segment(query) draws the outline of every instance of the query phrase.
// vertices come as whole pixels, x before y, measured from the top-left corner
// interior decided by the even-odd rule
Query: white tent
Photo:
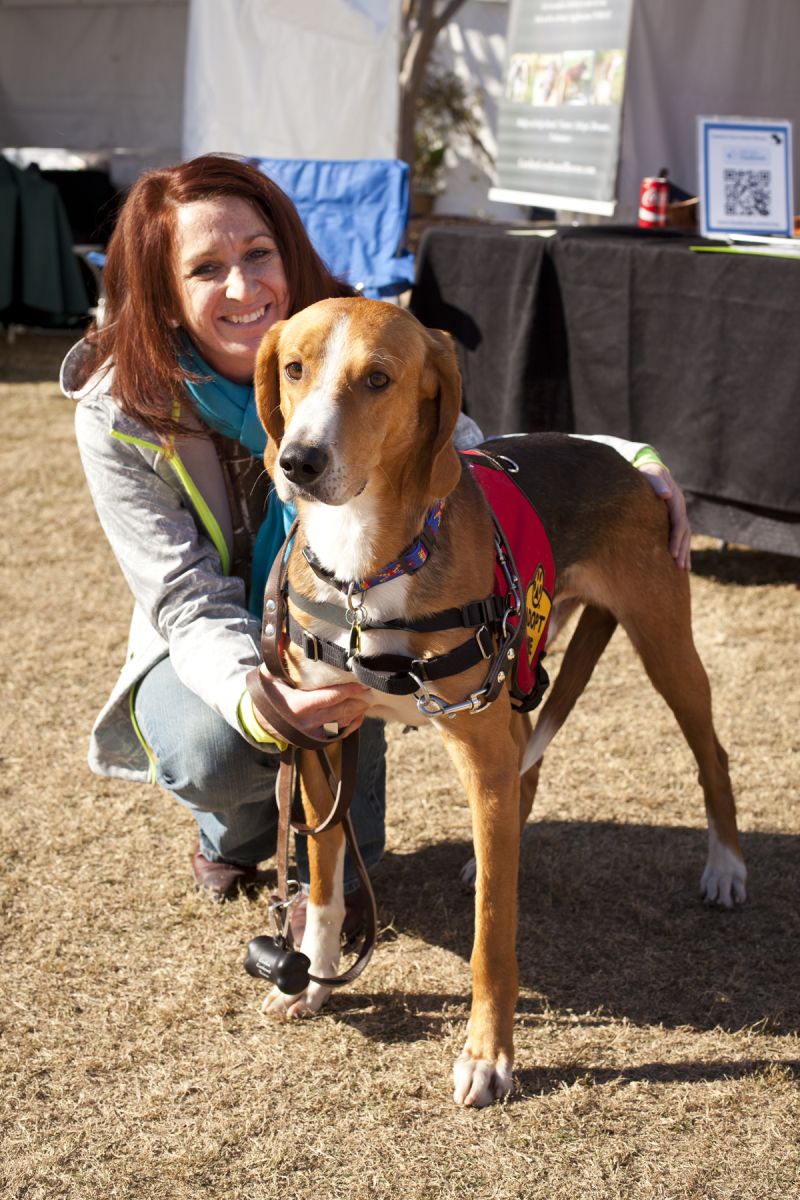
[[[62,148],[112,161],[117,183],[127,184],[143,165],[171,162],[180,156],[188,0],[0,0],[0,79],[3,85],[0,106],[0,146]]]
[[[4,95],[0,111],[0,147],[67,148],[87,160],[107,159],[115,182],[124,186],[142,169],[210,149],[280,157],[394,157],[397,116],[397,0],[227,0],[0,0],[0,75]]]
[[[385,156],[394,125],[397,0],[194,0],[187,72],[190,0],[0,0],[0,146],[62,147],[108,156],[116,182],[124,184],[144,165],[175,160],[188,150],[204,147],[289,156]],[[794,118],[800,116],[800,87],[796,63],[800,34],[800,3],[791,0],[636,0],[632,26],[618,191],[621,217],[634,211],[640,178],[667,164],[674,179],[691,191],[697,183],[694,119],[698,114]],[[486,142],[492,146],[497,102],[502,86],[504,34],[509,10],[505,0],[468,0],[436,52],[485,92]],[[439,208],[452,213],[486,211],[514,217],[513,207],[488,204],[489,175],[468,161],[466,147],[454,147],[455,170]],[[800,155],[795,156],[795,195],[800,198]],[[214,71],[215,34],[223,66]]]

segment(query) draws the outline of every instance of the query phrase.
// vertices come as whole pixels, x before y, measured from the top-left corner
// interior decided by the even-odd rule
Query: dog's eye
[[[302,377],[302,364],[296,361],[286,364],[284,369],[286,376],[293,381],[299,381]]]
[[[367,386],[373,390],[380,390],[386,387],[390,381],[388,376],[383,372],[375,371],[370,373],[367,379]]]

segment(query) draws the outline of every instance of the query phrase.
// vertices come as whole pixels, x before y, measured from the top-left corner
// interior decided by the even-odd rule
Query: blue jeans
[[[277,817],[275,786],[280,755],[274,750],[255,748],[179,680],[168,657],[155,665],[139,684],[135,699],[135,716],[141,732],[156,758],[156,781],[192,812],[198,826],[201,852],[209,860],[251,865],[272,857],[276,851]],[[385,740],[382,722],[368,719],[361,727],[357,781],[350,811],[358,844],[368,870],[374,868],[383,852],[385,836]],[[307,838],[297,835],[295,853],[300,883],[308,884]],[[345,893],[358,887],[358,876],[348,854],[345,861]]]

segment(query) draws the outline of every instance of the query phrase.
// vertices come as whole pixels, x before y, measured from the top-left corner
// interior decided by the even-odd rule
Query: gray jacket
[[[101,524],[132,593],[134,604],[125,665],[90,734],[89,765],[95,773],[142,781],[154,779],[154,759],[135,728],[132,703],[136,685],[157,662],[169,653],[178,678],[246,738],[237,715],[247,672],[260,661],[260,622],[248,611],[243,580],[226,572],[225,564],[230,555],[220,466],[210,438],[192,438],[178,444],[178,453],[168,458],[149,427],[122,412],[112,397],[113,372],[97,375],[78,392],[72,384],[84,346],[81,342],[68,353],[61,370],[61,388],[68,397],[78,400],[75,424],[78,445],[89,489]]]
[[[68,354],[60,370],[63,394],[78,401],[75,418],[77,441],[89,489],[102,526],[133,595],[134,605],[125,664],[108,700],[92,727],[88,762],[94,772],[138,781],[155,780],[155,761],[133,722],[133,698],[140,679],[168,653],[179,679],[250,742],[237,717],[247,672],[260,662],[260,623],[248,610],[243,580],[226,572],[230,554],[230,515],[219,462],[211,438],[195,437],[177,442],[175,455],[167,457],[149,427],[122,412],[113,398],[113,371],[99,372],[78,391],[74,384],[78,364],[86,351],[80,342]],[[462,414],[455,437],[460,449],[476,444],[483,438],[476,424]]]

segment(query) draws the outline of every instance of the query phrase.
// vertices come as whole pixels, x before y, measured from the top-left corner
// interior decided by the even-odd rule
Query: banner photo
[[[489,199],[611,216],[615,208],[622,105],[633,0],[511,0],[504,95],[500,105],[497,166],[498,186],[490,190]]]

